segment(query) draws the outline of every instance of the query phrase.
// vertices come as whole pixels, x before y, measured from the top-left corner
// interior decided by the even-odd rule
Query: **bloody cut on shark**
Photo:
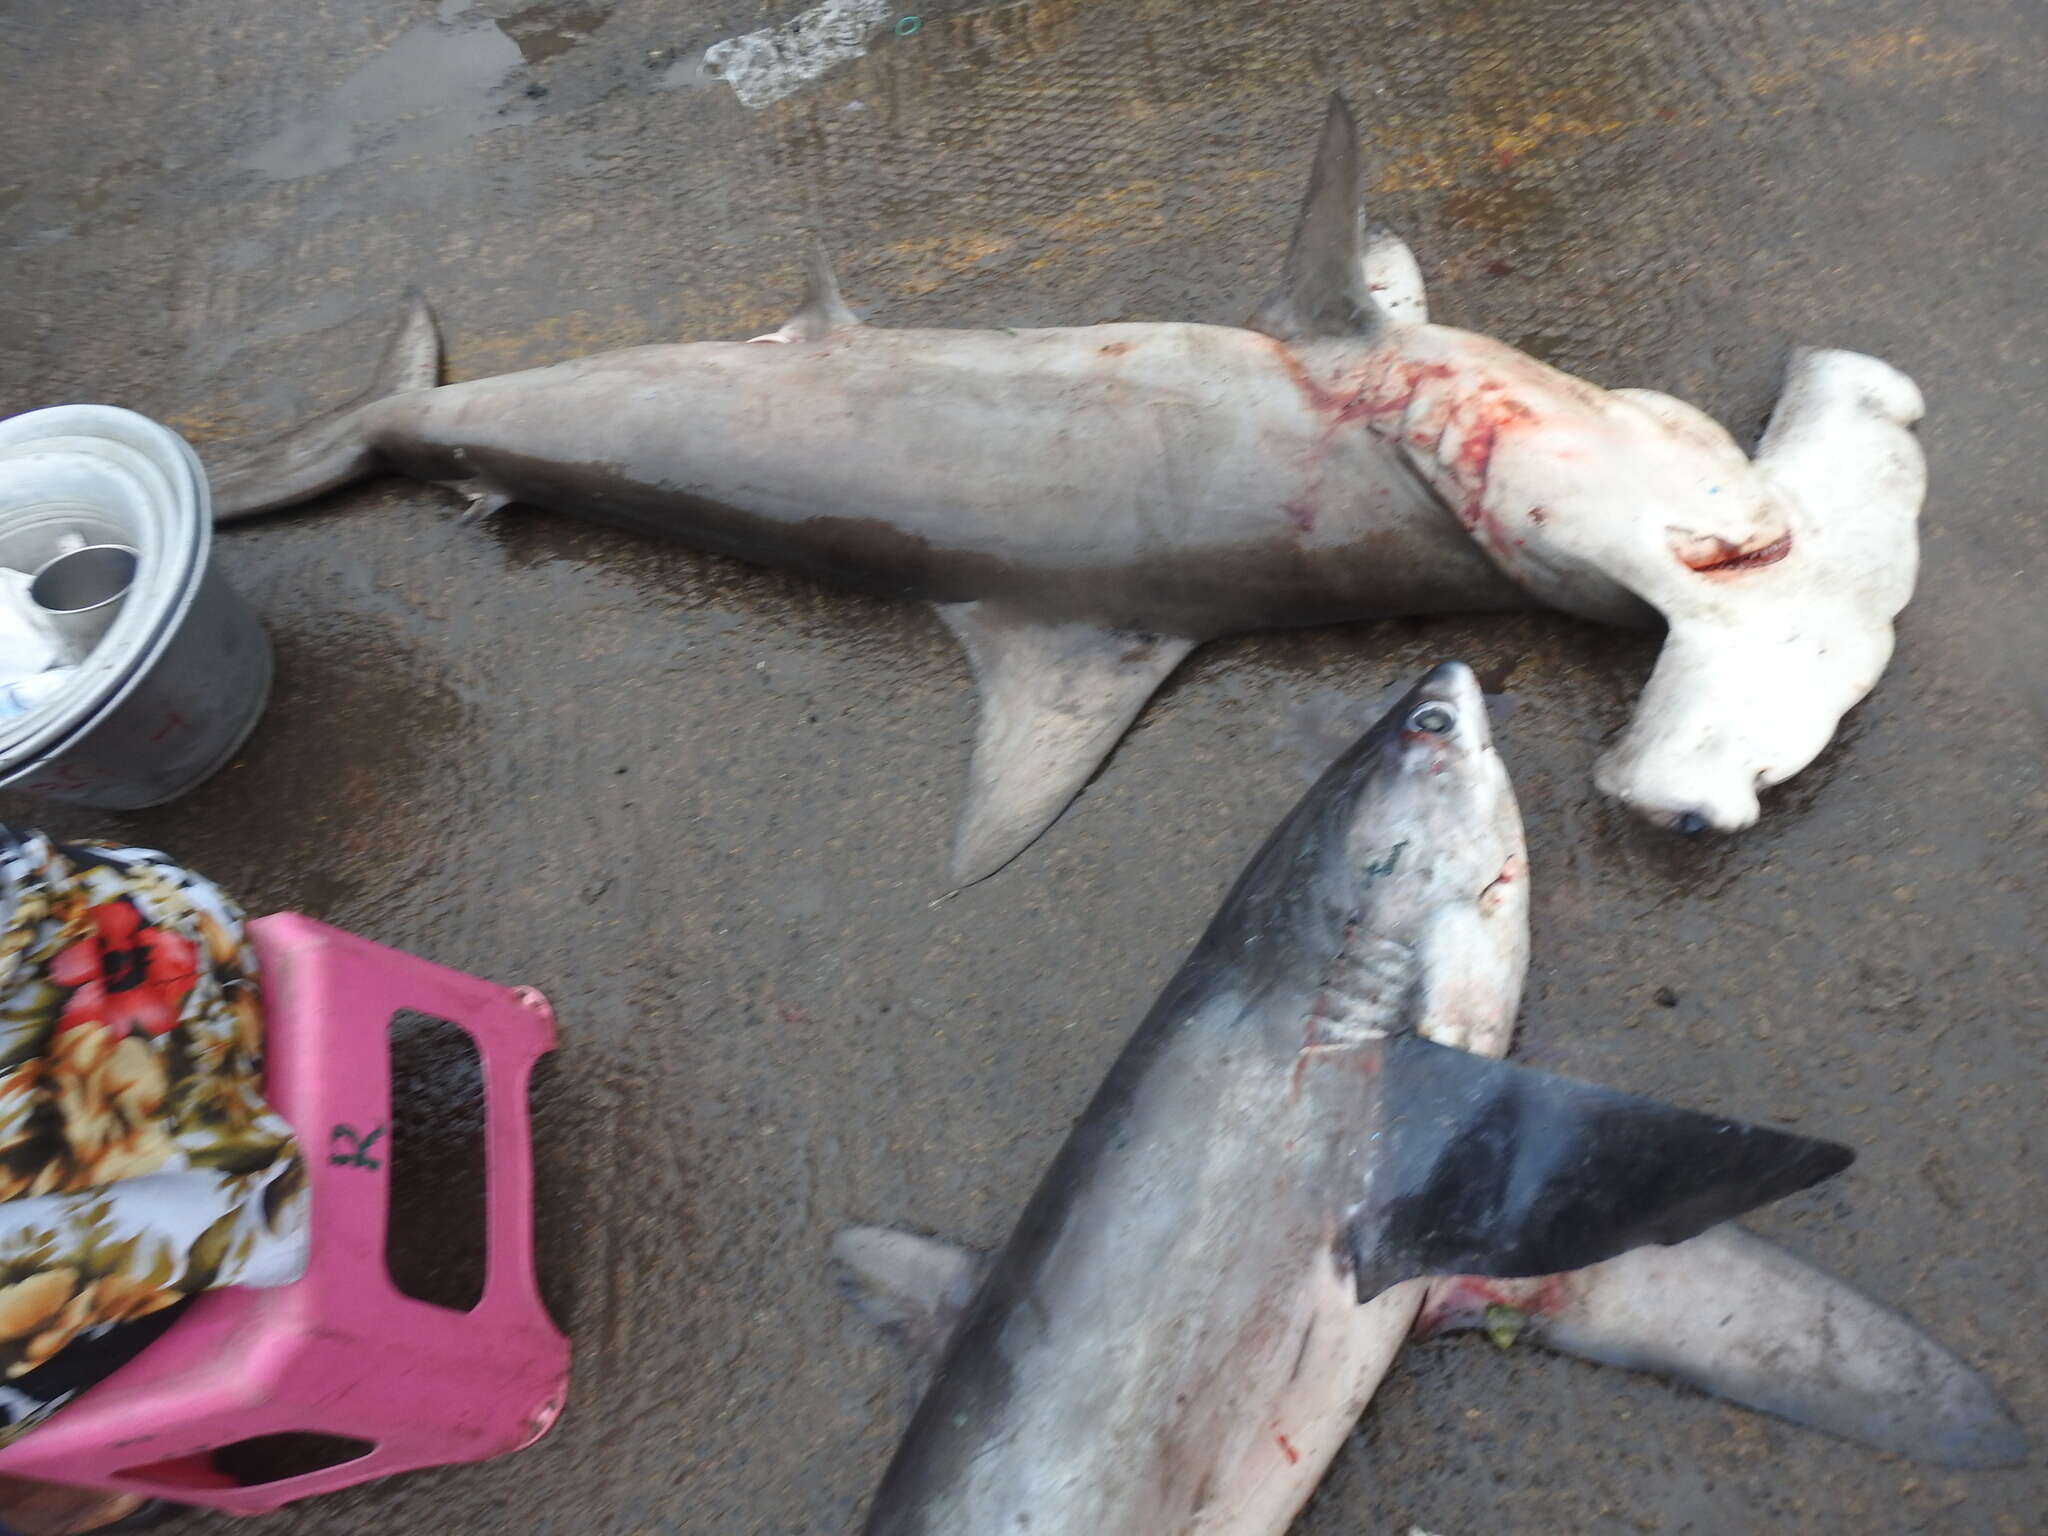
[[[1125,1536],[1279,1536],[1310,1495],[1407,1337],[1468,1325],[1522,1331],[1577,1354],[1657,1370],[1752,1406],[1874,1445],[1960,1466],[2018,1459],[2022,1437],[1978,1375],[1903,1317],[1728,1222],[1743,1211],[1828,1178],[1851,1160],[1844,1147],[1672,1107],[1503,1063],[1528,961],[1528,864],[1516,805],[1471,671],[1453,662],[1429,673],[1322,776],[1256,855],[1089,1103],[1003,1248],[988,1261],[906,1233],[858,1227],[835,1240],[842,1281],[859,1303],[919,1351],[933,1375],[870,1508],[870,1536],[1109,1532]]]

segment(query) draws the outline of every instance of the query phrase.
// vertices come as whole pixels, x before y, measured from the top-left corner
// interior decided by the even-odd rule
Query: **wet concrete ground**
[[[1594,798],[1588,770],[1649,671],[1654,643],[1558,618],[1431,621],[1241,640],[1199,651],[1055,831],[994,880],[938,903],[973,715],[955,644],[926,613],[527,511],[464,527],[444,494],[389,479],[220,538],[218,559],[277,639],[277,700],[237,763],[182,804],[127,817],[7,805],[67,835],[109,834],[172,849],[266,909],[297,908],[467,970],[542,985],[560,1006],[564,1045],[537,1099],[545,1270],[578,1352],[573,1405],[552,1436],[519,1458],[364,1488],[271,1519],[277,1532],[842,1532],[855,1518],[903,1421],[897,1365],[830,1294],[820,1261],[835,1227],[876,1220],[996,1243],[1119,1044],[1257,842],[1387,686],[1442,655],[1467,657],[1514,706],[1500,733],[1526,807],[1536,875],[1536,958],[1519,1051],[1540,1065],[1855,1142],[1857,1168],[1759,1225],[1906,1309],[1987,1371],[2036,1434],[2046,1432],[2041,1149],[2045,544],[2033,463],[2048,427],[2041,309],[2043,24],[2028,0],[1698,0],[1275,6],[1239,0],[931,6],[918,30],[757,111],[695,66],[705,44],[786,16],[780,4],[192,0],[153,7],[13,4],[0,12],[8,153],[0,162],[0,410],[91,399],[138,407],[206,444],[281,427],[360,388],[407,283],[438,305],[454,379],[650,340],[747,336],[780,322],[797,292],[801,230],[820,229],[878,324],[1241,319],[1278,263],[1323,92],[1348,89],[1369,131],[1375,209],[1418,247],[1439,319],[1499,334],[1595,381],[1669,389],[1754,432],[1795,342],[1874,350],[1915,374],[1931,400],[1925,575],[1892,671],[1831,751],[1738,839],[1692,845],[1640,830]],[[2036,1532],[2048,1500],[2041,1467],[1958,1475],[1874,1454],[1634,1376],[1466,1337],[1405,1354],[1298,1528],[1307,1532]]]

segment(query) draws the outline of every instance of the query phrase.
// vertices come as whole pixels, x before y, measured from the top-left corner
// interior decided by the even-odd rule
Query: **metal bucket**
[[[266,703],[272,675],[271,646],[253,614],[210,566],[211,508],[204,472],[189,446],[176,434],[137,413],[101,405],[70,405],[29,412],[0,422],[0,564],[34,577],[41,624],[82,659],[64,685],[23,714],[0,722],[0,786],[81,805],[126,810],[161,804],[195,787],[225,764],[252,730]],[[105,546],[132,556],[132,567],[100,553]]]

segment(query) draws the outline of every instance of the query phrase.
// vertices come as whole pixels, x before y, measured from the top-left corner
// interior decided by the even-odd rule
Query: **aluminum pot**
[[[270,643],[252,613],[210,564],[212,525],[208,486],[197,456],[177,434],[134,412],[102,405],[68,405],[34,411],[0,422],[0,565],[34,576],[71,556],[109,546],[133,553],[132,575],[109,623],[104,600],[94,603],[96,636],[62,685],[24,713],[0,722],[0,786],[76,804],[124,810],[160,804],[190,790],[224,765],[251,732],[267,701],[272,674]]]

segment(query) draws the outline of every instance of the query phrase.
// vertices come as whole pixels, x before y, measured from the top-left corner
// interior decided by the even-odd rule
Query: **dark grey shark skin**
[[[1525,864],[1518,818],[1470,670],[1451,663],[1432,672],[1318,783],[1259,853],[1109,1074],[963,1315],[870,1510],[872,1536],[1149,1536],[1201,1532],[1272,1536],[1293,1519],[1408,1329],[1418,1298],[1399,1282],[1427,1273],[1551,1274],[1649,1242],[1674,1242],[1843,1167],[1847,1151],[1538,1075],[1457,1047],[1499,1050],[1516,1005],[1526,951]]]

